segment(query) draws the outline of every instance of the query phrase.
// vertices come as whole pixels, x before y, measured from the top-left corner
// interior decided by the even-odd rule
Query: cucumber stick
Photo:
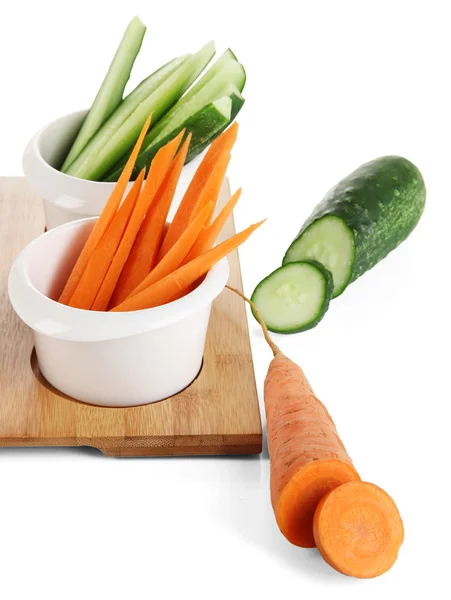
[[[252,301],[258,309],[269,330],[278,333],[294,333],[304,331],[315,327],[322,319],[328,308],[333,290],[333,281],[331,273],[319,263],[312,261],[300,261],[290,263],[277,269],[262,281],[256,288],[252,296]]]
[[[398,156],[386,156],[363,165],[331,189],[306,222],[289,248],[283,260],[283,265],[305,259],[313,259],[321,263],[332,272],[334,283],[334,298],[342,293],[347,286],[374,266],[409,236],[419,221],[425,207],[426,191],[422,175],[416,166],[406,159]]]
[[[244,67],[229,55],[228,52],[220,58],[188,92],[175,105],[147,135],[143,144],[144,149],[154,142],[164,138],[176,127],[208,103],[227,95],[226,87],[233,85],[241,92],[245,83],[246,77]]]
[[[103,82],[63,165],[62,170],[66,170],[101,126],[121,103],[125,87],[129,79],[132,68],[140,49],[146,28],[138,17],[134,17],[127,28]]]
[[[191,132],[192,136],[186,162],[187,162],[202,151],[211,140],[230,123],[232,111],[232,99],[228,97],[224,97],[203,107],[179,126],[170,132],[167,137],[151,145],[144,151],[140,153],[135,164],[131,178],[135,180],[142,168],[149,166],[159,149],[175,137],[182,129],[186,129],[186,133]],[[130,153],[128,153],[116,166],[113,173],[106,177],[104,181],[117,181],[122,171]]]
[[[69,167],[65,173],[80,178],[94,180],[100,180],[133,145],[138,137],[144,123],[148,116],[152,112],[152,123],[156,123],[177,101],[204,69],[215,53],[214,43],[210,42],[197,53],[187,58],[182,57],[180,65],[166,77],[155,72],[156,85],[143,100],[140,94],[126,104],[128,96],[92,139],[74,162]]]

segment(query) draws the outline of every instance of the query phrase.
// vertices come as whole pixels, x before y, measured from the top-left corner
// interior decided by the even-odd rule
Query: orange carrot
[[[315,512],[313,524],[314,539],[323,558],[336,570],[346,575],[361,578],[371,578],[381,575],[390,569],[396,560],[404,538],[403,524],[398,510],[392,498],[382,489],[370,483],[364,482],[349,482],[331,491],[322,498]]]
[[[337,433],[334,423],[322,403],[317,399],[300,367],[279,351],[271,362],[265,382],[264,391],[267,425],[268,448],[271,462],[271,498],[278,525],[281,531],[290,542],[301,547],[315,547],[313,534],[313,518],[316,507],[323,496],[332,489],[349,481],[359,480],[359,476]]]
[[[316,507],[324,495],[344,483],[361,480],[337,433],[335,426],[326,408],[315,396],[301,368],[282,353],[270,337],[266,326],[256,306],[237,290],[230,288],[250,304],[262,328],[265,338],[275,356],[269,366],[264,386],[264,397],[267,426],[267,440],[270,459],[270,477],[271,499],[277,522],[282,533],[291,543],[303,547],[314,547],[313,520]]]
[[[192,134],[188,134],[187,138],[177,154],[167,174],[156,195],[152,206],[152,210],[148,211],[137,235],[133,246],[117,283],[116,288],[111,299],[111,306],[116,306],[125,300],[149,273],[155,265],[157,256],[165,230],[166,220],[175,192],[177,185],[185,160]]]
[[[169,168],[170,162],[176,151],[183,134],[182,132],[176,139],[171,141],[168,145],[162,148],[163,151],[158,162],[156,156],[152,164],[156,162],[153,172],[150,171],[141,194],[134,209],[113,259],[92,305],[92,310],[102,311],[107,310],[109,303],[125,264],[129,256],[139,230],[157,192],[158,188],[161,184],[164,174]]]
[[[139,293],[127,299],[112,310],[117,312],[126,311],[132,311],[155,307],[172,301],[178,297],[180,293],[185,291],[196,281],[204,275],[220,260],[244,242],[264,221],[260,222],[233,236],[191,262],[181,267],[169,275],[145,289]]]
[[[216,204],[219,194],[226,172],[231,157],[230,153],[225,153],[217,162],[213,171],[200,195],[197,203],[191,215],[191,220],[202,210],[206,203],[212,201]]]
[[[199,237],[184,260],[182,264],[186,264],[212,248],[219,235],[237,203],[241,194],[241,187],[230,199],[210,226],[204,228]]]
[[[59,299],[59,303],[68,304],[72,297],[87,265],[97,245],[113,219],[117,211],[122,199],[131,175],[144,138],[150,125],[151,119],[150,114],[144,125],[133,150],[101,214],[95,224],[86,243],[81,252]]]
[[[73,294],[68,305],[75,308],[90,310],[97,293],[100,288],[122,239],[123,234],[126,229],[138,199],[145,173],[145,169],[143,169],[134,183],[130,191],[111,222],[92,254]]]
[[[199,198],[213,171],[218,160],[225,154],[229,154],[236,140],[238,129],[238,123],[234,122],[229,128],[213,141],[197,170],[186,191],[163,242],[162,249],[162,257],[180,236],[187,226],[192,218],[192,214],[198,202]]]
[[[196,240],[205,222],[210,218],[214,208],[213,202],[209,202],[199,214],[192,222],[166,255],[132,293],[130,296],[134,296],[138,293],[175,271],[179,267],[192,246]]]

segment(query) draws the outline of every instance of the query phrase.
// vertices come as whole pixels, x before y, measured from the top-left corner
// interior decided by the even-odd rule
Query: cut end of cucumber
[[[327,215],[315,221],[292,243],[283,260],[283,265],[302,260],[314,260],[321,264],[332,273],[334,285],[333,298],[342,293],[349,283],[355,258],[355,243],[353,231],[347,226],[341,218],[331,215]]]
[[[228,95],[217,100],[212,103],[216,110],[228,120],[230,120],[231,116],[232,108],[232,99]]]
[[[252,298],[269,330],[278,333],[294,333],[311,329],[317,325],[327,311],[332,294],[333,284],[331,273],[321,265],[312,261],[299,261],[290,263],[277,269],[262,281],[255,289]]]

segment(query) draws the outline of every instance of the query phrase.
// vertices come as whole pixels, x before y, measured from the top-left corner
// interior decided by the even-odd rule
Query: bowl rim
[[[46,161],[42,155],[41,145],[42,143],[42,138],[46,133],[49,128],[57,124],[61,121],[69,120],[70,118],[74,119],[77,117],[85,116],[89,113],[88,109],[83,109],[60,116],[54,119],[42,127],[33,135],[25,151],[26,153],[31,147],[33,150],[36,158],[43,167],[55,173],[59,176],[75,182],[83,182],[86,184],[94,185],[108,189],[112,189],[116,184],[116,182],[95,181],[73,176],[65,173],[54,167]]]
[[[163,328],[173,324],[208,306],[224,288],[229,276],[229,264],[226,256],[209,271],[204,279],[192,292],[173,302],[157,307],[127,312],[108,312],[92,311],[70,307],[47,297],[34,286],[29,277],[29,260],[36,246],[66,230],[83,227],[87,222],[94,222],[99,217],[89,217],[60,225],[42,234],[30,242],[19,254],[14,261],[9,274],[8,283],[8,292],[10,301],[18,316],[35,332],[51,337],[71,341],[87,342],[113,340]]]

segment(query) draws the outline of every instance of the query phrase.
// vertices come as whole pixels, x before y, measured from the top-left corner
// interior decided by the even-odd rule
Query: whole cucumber
[[[306,222],[288,249],[283,260],[283,264],[309,259],[318,261],[331,271],[334,281],[334,298],[342,293],[347,286],[374,266],[409,236],[419,221],[425,207],[426,191],[424,180],[418,168],[407,159],[397,156],[386,156],[364,164],[331,189]]]

